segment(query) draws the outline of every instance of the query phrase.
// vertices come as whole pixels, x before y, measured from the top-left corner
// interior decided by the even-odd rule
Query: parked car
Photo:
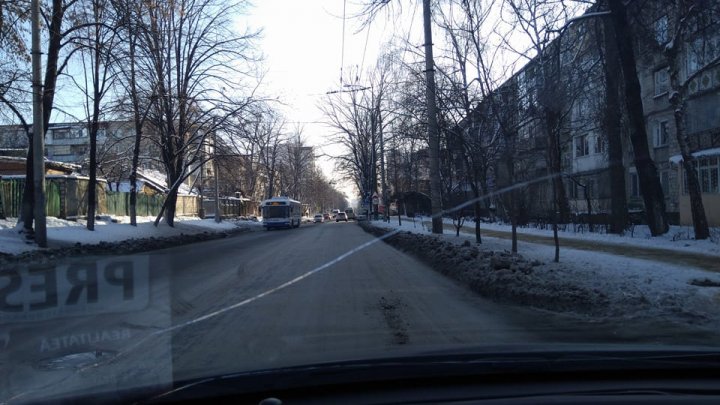
[[[347,216],[345,212],[338,212],[335,218],[336,222],[343,221],[348,222]]]
[[[316,223],[322,223],[324,222],[324,218],[322,214],[315,214],[313,222]]]
[[[329,213],[324,213],[323,218],[324,216],[324,220],[330,220],[331,218]]]
[[[358,214],[357,216],[356,214],[356,219],[359,223],[359,221],[363,221],[367,220],[367,216],[364,214]]]

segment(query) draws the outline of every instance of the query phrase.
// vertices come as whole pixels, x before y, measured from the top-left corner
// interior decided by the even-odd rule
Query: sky
[[[420,48],[423,42],[422,29],[422,3],[418,0],[394,0],[368,24],[363,25],[363,18],[359,16],[363,4],[371,0],[249,0],[254,2],[236,20],[238,32],[244,32],[246,28],[262,30],[256,44],[263,57],[261,70],[265,72],[260,89],[265,97],[278,100],[276,106],[283,114],[287,123],[286,129],[289,133],[300,127],[306,142],[315,148],[320,166],[327,177],[352,200],[356,197],[356,191],[350,182],[343,182],[334,168],[333,156],[341,155],[342,149],[328,141],[335,131],[327,124],[319,106],[328,92],[341,90],[341,67],[346,75],[350,72],[360,72],[358,83],[362,84],[364,74],[371,70],[384,48],[394,39],[406,40]],[[56,101],[57,111],[72,112],[79,117],[84,114],[76,105],[81,96]],[[433,31],[436,57],[443,41],[442,33],[435,27]],[[73,92],[74,84],[59,83],[62,92]]]
[[[387,13],[381,15],[367,28],[363,28],[361,20],[355,17],[360,9],[358,0],[256,0],[243,21],[264,31],[258,45],[265,57],[264,64],[267,73],[263,81],[263,88],[266,93],[279,96],[285,106],[281,107],[292,129],[297,125],[302,126],[304,136],[310,145],[315,147],[319,155],[336,155],[340,153],[338,147],[330,144],[327,139],[334,132],[326,124],[318,105],[327,92],[340,89],[341,65],[346,73],[351,69],[367,70],[365,67],[374,65],[381,48],[395,35],[407,35],[408,30],[421,25],[422,14],[415,2],[409,3],[396,18],[390,18]],[[331,159],[322,156],[320,163],[325,174],[332,180],[339,181]],[[353,198],[355,193],[351,185],[338,183],[342,191]],[[345,5],[345,27],[343,36],[343,9]],[[416,21],[410,20],[414,16]]]

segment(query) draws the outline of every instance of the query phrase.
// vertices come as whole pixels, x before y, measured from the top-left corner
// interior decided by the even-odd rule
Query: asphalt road
[[[538,343],[646,342],[649,335],[657,341],[708,339],[691,330],[684,335],[672,325],[630,324],[622,320],[601,322],[490,302],[409,256],[377,240],[354,223],[304,224],[298,229],[252,232],[221,239],[136,255],[75,258],[41,265],[21,265],[14,269],[3,269],[0,297],[0,403],[48,398],[84,390],[111,392],[128,387],[149,386],[149,392],[170,389],[175,381],[237,372],[343,360],[365,359]]]
[[[413,352],[430,351],[462,345],[490,345],[528,342],[534,340],[534,335],[511,320],[528,315],[522,310],[495,304],[481,298],[411,257],[377,241],[354,223],[331,223],[304,225],[298,229],[254,232],[227,239],[157,252],[150,261],[171,267],[173,331],[173,367],[175,380],[208,375],[208,370],[219,373],[337,360],[384,356]]]
[[[43,399],[85,389],[109,391],[146,384],[165,390],[175,381],[236,372],[333,361],[384,357],[457,348],[531,342],[537,338],[527,330],[528,322],[545,325],[522,309],[492,304],[414,259],[365,233],[355,222],[306,224],[297,229],[251,232],[226,238],[137,255],[76,258],[46,265],[48,271],[22,265],[3,281],[0,320],[0,402]]]

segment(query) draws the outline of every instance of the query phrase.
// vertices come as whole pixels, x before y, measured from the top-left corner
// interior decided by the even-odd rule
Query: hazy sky
[[[421,19],[422,15],[414,1],[402,10],[402,15],[392,19],[383,14],[367,28],[362,28],[359,18],[352,18],[359,10],[359,4],[354,0],[316,0],[257,0],[248,13],[251,26],[264,29],[259,45],[265,56],[264,65],[268,71],[264,81],[265,92],[279,96],[286,105],[282,110],[289,121],[303,125],[303,133],[309,143],[317,148],[320,153],[337,154],[338,150],[329,145],[327,138],[333,130],[324,124],[325,120],[317,106],[326,92],[340,89],[340,69],[343,64],[346,70],[360,68],[374,65],[382,45],[387,43],[394,35],[407,35],[408,30],[421,25],[421,20],[412,22],[410,18]],[[333,163],[327,159],[321,159],[322,166],[328,177],[332,176]],[[343,8],[346,4],[345,36],[343,53]],[[351,190],[346,186],[344,190],[349,194]]]

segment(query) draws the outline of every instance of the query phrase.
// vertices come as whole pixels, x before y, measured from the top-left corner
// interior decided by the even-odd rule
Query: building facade
[[[496,176],[489,180],[491,192],[512,185],[524,184],[515,196],[526,219],[546,218],[553,210],[553,191],[549,173],[549,134],[555,134],[561,162],[560,173],[573,216],[589,214],[608,215],[613,191],[608,148],[609,136],[615,135],[607,124],[605,67],[607,52],[603,44],[603,25],[600,18],[587,18],[575,22],[545,48],[545,53],[533,59],[481,102],[475,117],[463,123],[466,137],[473,131],[484,131],[484,137],[503,139],[503,148],[491,158]],[[676,107],[670,97],[683,97],[685,138],[695,157],[706,215],[711,226],[720,226],[720,81],[720,21],[718,10],[696,13],[690,21],[677,19],[677,10],[660,3],[638,2],[632,17],[638,76],[640,82],[650,156],[656,165],[670,221],[687,225],[692,223],[685,177],[677,134]],[[643,203],[632,148],[627,132],[627,117],[619,116],[627,205],[630,213],[643,211]],[[677,58],[671,60],[664,50],[673,35],[678,32]],[[671,81],[672,68],[677,71],[675,83]]]

